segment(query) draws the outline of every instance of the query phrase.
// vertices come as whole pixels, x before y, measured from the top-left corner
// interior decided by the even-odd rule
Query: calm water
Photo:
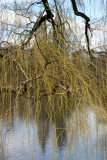
[[[27,110],[22,113],[21,107],[19,112],[17,112],[17,108],[18,107],[14,106],[11,113],[11,118],[8,116],[6,120],[3,121],[3,117],[1,117],[0,124],[0,160],[33,160],[31,159],[38,160],[66,160],[102,160],[107,159],[106,155],[107,145],[106,146],[107,138],[107,126],[106,122],[104,118],[101,119],[96,113],[95,110],[88,106],[74,109],[71,110],[73,111],[64,117],[60,112],[56,113],[56,117],[51,119],[45,109],[39,114],[38,119],[33,113],[30,115],[26,114]],[[28,118],[25,117],[28,116]]]

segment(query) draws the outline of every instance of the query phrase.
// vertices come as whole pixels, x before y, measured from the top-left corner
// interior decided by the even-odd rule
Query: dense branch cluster
[[[25,11],[28,10],[29,11],[32,6],[40,4],[43,8],[43,10],[39,15],[36,21],[32,22],[31,17],[26,15],[25,17],[29,17],[30,23],[34,23],[27,29],[26,29],[20,33],[16,33],[17,27],[15,28],[14,33],[22,38],[21,45],[17,45],[13,46],[6,41],[2,41],[0,45],[5,44],[6,47],[1,47],[1,51],[5,53],[3,54],[0,53],[0,65],[1,80],[0,93],[9,92],[15,93],[18,95],[23,95],[27,97],[27,93],[29,92],[35,96],[34,100],[39,100],[44,97],[54,95],[54,94],[59,95],[68,94],[66,95],[73,94],[78,94],[80,98],[82,93],[84,96],[81,86],[86,87],[86,94],[89,94],[93,88],[94,85],[102,87],[102,83],[106,84],[105,83],[105,60],[104,63],[97,58],[93,57],[91,53],[88,32],[90,29],[90,18],[83,13],[78,11],[77,4],[75,0],[71,0],[72,8],[75,15],[82,17],[85,21],[85,36],[86,38],[88,51],[85,50],[86,54],[90,58],[81,58],[84,52],[79,49],[76,50],[75,40],[76,38],[75,34],[71,30],[72,34],[73,42],[71,42],[75,49],[75,52],[70,46],[67,37],[69,33],[65,35],[65,27],[68,23],[68,29],[69,27],[69,21],[63,21],[63,13],[60,13],[61,7],[57,4],[60,4],[55,0],[54,0],[54,4],[56,11],[56,18],[55,15],[48,0],[42,0],[39,2],[35,2],[31,3]],[[44,29],[46,24],[52,27],[48,31]],[[73,51],[73,56],[71,57],[69,53]],[[35,41],[30,45],[31,40]],[[19,11],[18,15],[21,15],[20,10],[17,11]],[[45,31],[45,35],[41,36]],[[23,40],[22,35],[25,35]],[[36,33],[39,32],[39,34]]]

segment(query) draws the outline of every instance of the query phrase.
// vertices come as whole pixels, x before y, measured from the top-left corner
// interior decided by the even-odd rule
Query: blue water
[[[64,160],[103,160],[107,158],[106,155],[106,151],[107,147],[106,142],[107,131],[106,133],[107,128],[106,124],[100,123],[96,120],[96,116],[94,112],[89,110],[88,117],[87,117],[83,114],[79,113],[78,124],[77,121],[74,124],[71,116],[68,118],[66,124],[66,129],[58,128],[55,131],[55,125],[52,121],[48,120],[45,119],[36,121],[32,119],[28,121],[19,117],[15,116],[11,126],[10,125],[10,129],[6,132],[6,128],[9,124],[8,122],[8,125],[4,124],[4,128],[2,131],[2,135],[0,149],[0,159],[11,160],[33,160],[31,159],[38,160]]]

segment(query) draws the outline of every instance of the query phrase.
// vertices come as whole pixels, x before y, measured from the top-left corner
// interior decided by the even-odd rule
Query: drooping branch
[[[90,23],[89,25],[90,18],[83,13],[78,11],[77,7],[76,2],[75,0],[71,0],[74,12],[76,15],[81,17],[85,19],[86,23],[85,24],[85,37],[86,35],[88,49],[91,61],[93,60],[93,57],[90,50],[90,46],[88,34],[88,29],[90,29]]]

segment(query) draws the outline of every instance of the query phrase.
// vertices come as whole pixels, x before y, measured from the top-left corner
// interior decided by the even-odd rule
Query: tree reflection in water
[[[68,110],[65,109],[67,108],[61,105],[66,105],[59,99],[55,98],[55,102],[49,107],[51,104],[46,98],[39,103],[32,102],[22,97],[20,97],[18,101],[18,105],[13,99],[11,104],[11,106],[7,100],[3,111],[1,103],[0,111],[1,123],[0,122],[1,127],[0,132],[1,137],[0,142],[1,142],[0,149],[0,157],[4,159],[8,159],[8,157],[15,157],[15,159],[20,159],[21,155],[25,159],[36,159],[37,157],[40,159],[48,159],[50,156],[50,160],[55,158],[60,159],[66,158],[71,159],[106,159],[106,153],[107,145],[106,147],[107,127],[106,111],[103,107],[99,107],[93,106],[93,107],[81,105],[77,107],[73,107],[71,103]]]

